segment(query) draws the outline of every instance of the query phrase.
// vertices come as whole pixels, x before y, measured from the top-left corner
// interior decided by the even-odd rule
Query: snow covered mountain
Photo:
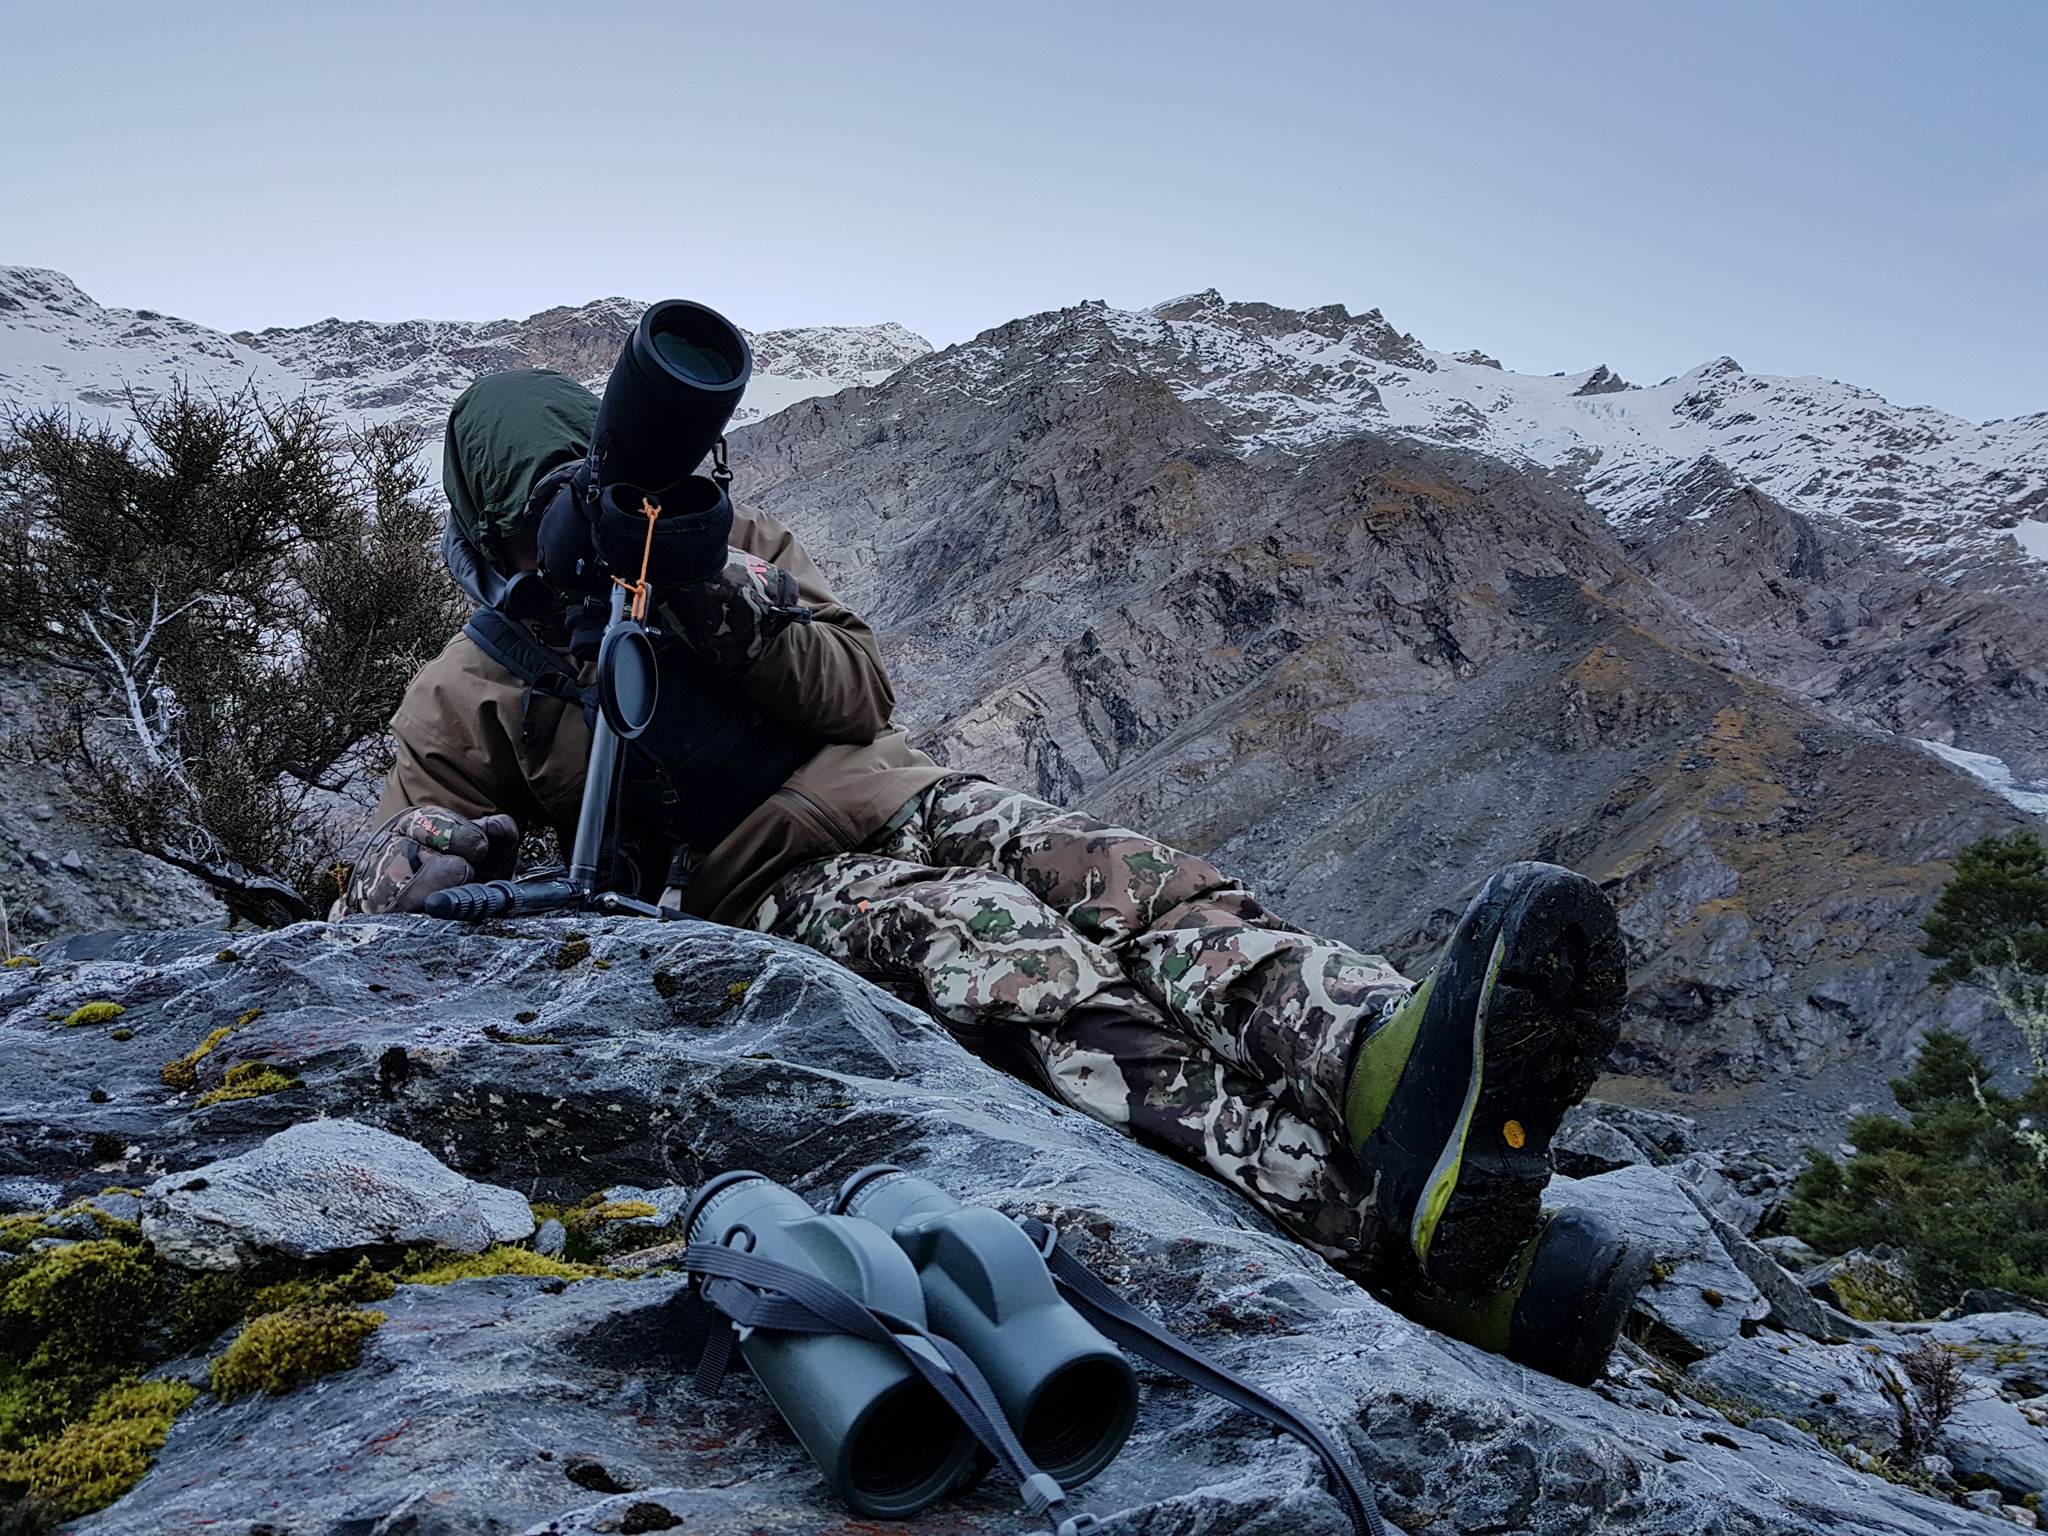
[[[626,332],[646,305],[619,297],[547,310],[522,320],[369,322],[329,319],[310,326],[228,334],[152,311],[102,307],[59,272],[0,266],[0,409],[67,406],[91,413],[120,414],[126,389],[155,394],[179,381],[233,391],[250,384],[271,395],[312,394],[351,416],[378,420],[407,416],[432,426],[471,379],[494,370],[527,366],[556,367],[600,389]],[[800,400],[879,380],[931,348],[927,342],[897,324],[749,332],[757,367],[737,423],[751,421]]]
[[[1084,386],[1109,366],[1160,378],[1192,411],[1250,455],[1299,455],[1360,430],[1477,451],[1556,477],[1620,524],[1653,522],[1687,500],[1681,490],[1715,465],[1793,510],[1853,529],[1911,565],[1949,581],[1994,589],[2039,578],[2048,559],[2048,411],[1977,425],[1931,408],[1895,406],[1873,392],[1833,380],[1751,374],[1725,356],[1652,386],[1632,385],[1603,367],[1557,377],[1514,373],[1479,352],[1434,352],[1372,310],[1355,316],[1339,304],[1303,311],[1226,300],[1213,290],[1132,312],[1095,302],[1020,319],[940,352],[900,325],[817,327],[755,333],[756,375],[737,423],[908,368],[899,398],[958,393],[983,402],[1028,385],[1064,379]],[[103,308],[60,273],[0,266],[0,408],[60,405],[116,414],[127,387],[155,393],[181,377],[205,386],[316,394],[349,414],[434,420],[474,376],[504,367],[551,365],[599,387],[641,303],[614,297],[512,320],[367,322],[330,319],[309,326],[227,334],[153,311]]]
[[[918,361],[905,380],[990,401],[1029,382],[1088,380],[1113,365],[1161,378],[1197,416],[1236,442],[1244,453],[1297,455],[1361,430],[1473,450],[1557,476],[1618,522],[1653,518],[1707,458],[1790,508],[1854,527],[1934,574],[2003,585],[2005,570],[2030,556],[2048,561],[2048,411],[1978,425],[1930,408],[1894,406],[1871,391],[1831,380],[1750,374],[1726,356],[1648,388],[1626,382],[1604,367],[1559,377],[1513,373],[1479,352],[1434,352],[1372,310],[1356,316],[1339,304],[1303,311],[1227,301],[1212,290],[1133,312],[1094,302],[1020,320]]]

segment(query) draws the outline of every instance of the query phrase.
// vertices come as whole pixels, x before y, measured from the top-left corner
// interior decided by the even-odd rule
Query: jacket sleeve
[[[839,603],[792,531],[765,513],[739,509],[726,568],[711,579],[660,593],[668,626],[679,634],[699,664],[740,682],[761,707],[785,723],[835,742],[867,744],[889,727],[895,697],[873,631],[856,613]]]
[[[512,815],[525,829],[560,820],[566,806],[571,819],[581,772],[580,752],[586,750],[580,719],[565,721],[560,740],[544,762],[525,764],[505,725],[503,710],[520,707],[522,690],[517,681],[489,666],[469,642],[459,636],[413,680],[391,722],[394,755],[377,812],[377,824],[410,806],[439,805],[475,820],[498,811]]]

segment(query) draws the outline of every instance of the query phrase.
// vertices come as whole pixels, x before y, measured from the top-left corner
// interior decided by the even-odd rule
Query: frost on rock
[[[166,1259],[183,1267],[225,1270],[265,1254],[307,1259],[393,1245],[426,1244],[475,1254],[495,1243],[524,1240],[535,1230],[527,1200],[512,1191],[468,1179],[446,1167],[423,1148],[388,1132],[346,1120],[323,1120],[294,1125],[239,1156],[160,1179],[145,1192],[143,1233]]]

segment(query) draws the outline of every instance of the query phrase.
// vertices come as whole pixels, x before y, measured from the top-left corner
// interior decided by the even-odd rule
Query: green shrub
[[[1788,1211],[1788,1229],[1825,1254],[1889,1242],[1906,1250],[1919,1305],[1928,1314],[1951,1304],[1970,1287],[2001,1287],[2048,1302],[2048,1137],[2048,1080],[2034,1077],[2016,1097],[1986,1086],[1987,1069],[1965,1039],[1949,1030],[1930,1032],[1911,1071],[1890,1086],[1904,1118],[1878,1113],[1857,1116],[1847,1132],[1855,1154],[1843,1162],[1811,1150]]]
[[[2004,837],[1986,836],[1958,853],[1953,872],[1924,922],[1923,954],[1942,962],[1931,978],[1938,984],[1966,985],[1986,990],[2027,1047],[2036,1077],[2048,1077],[2048,848],[2031,828]]]

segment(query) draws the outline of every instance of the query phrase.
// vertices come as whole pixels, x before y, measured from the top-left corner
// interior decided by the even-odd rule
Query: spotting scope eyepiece
[[[1139,1405],[1136,1374],[1116,1347],[1061,1297],[1038,1248],[1012,1220],[990,1207],[964,1204],[928,1181],[886,1163],[857,1171],[841,1186],[832,1208],[885,1229],[915,1266],[932,1331],[957,1344],[987,1378],[1030,1460],[1065,1488],[1095,1476],[1113,1461],[1131,1432]]]
[[[751,349],[740,329],[708,306],[673,298],[656,303],[645,312],[620,353],[603,394],[593,439],[601,485],[627,484],[658,497],[692,473],[723,434],[746,389],[753,364]]]

